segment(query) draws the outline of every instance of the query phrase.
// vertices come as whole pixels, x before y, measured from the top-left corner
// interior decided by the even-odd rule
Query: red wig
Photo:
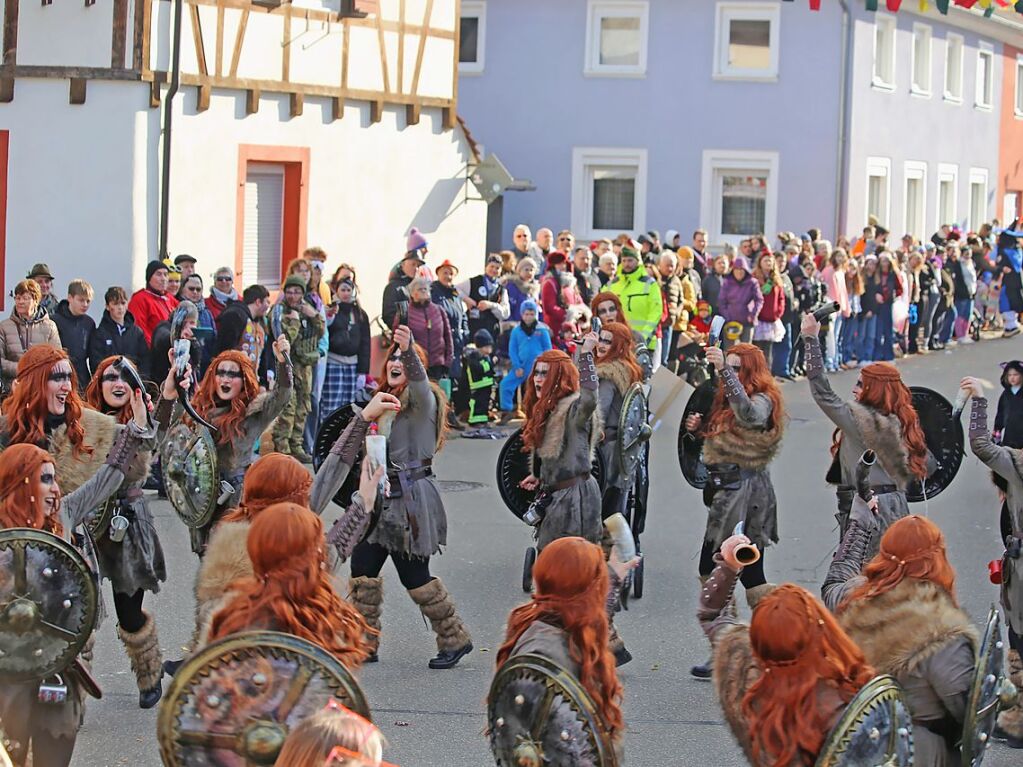
[[[242,389],[238,396],[230,401],[228,412],[216,418],[215,424],[218,428],[217,443],[223,445],[241,437],[243,433],[243,425],[249,405],[259,393],[259,385],[255,370],[251,361],[244,353],[236,350],[227,350],[216,356],[209,366],[191,402],[199,415],[210,421],[210,411],[219,406],[216,394],[216,374],[220,364],[224,362],[232,362],[238,365],[242,375]]]
[[[606,356],[596,358],[597,364],[615,361],[621,361],[628,369],[630,373],[630,383],[637,383],[643,381],[643,371],[636,359],[634,349],[635,344],[630,328],[625,324],[617,322],[602,324],[601,332],[609,331],[613,338]]]
[[[525,451],[533,450],[542,442],[548,417],[560,400],[569,395],[579,391],[580,381],[578,370],[570,357],[563,351],[553,349],[544,352],[537,357],[526,385],[526,392],[523,405],[525,411],[529,416],[522,430],[522,435]],[[539,395],[536,393],[534,381],[536,366],[540,363],[548,364],[547,374]]]
[[[605,603],[609,587],[607,568],[601,548],[578,537],[563,537],[545,547],[535,562],[533,573],[535,588],[531,601],[513,610],[509,616],[505,641],[498,651],[496,664],[499,669],[510,656],[514,647],[527,628],[537,620],[552,622],[565,630],[568,635],[570,657],[580,665],[579,681],[593,699],[606,727],[613,732],[621,732],[624,723],[619,703],[622,696],[622,687],[616,674],[614,657],[608,648],[609,631]]]
[[[119,354],[106,358],[98,365],[85,391],[85,400],[88,406],[100,412],[107,412],[108,407],[102,397],[102,377],[108,368],[121,358]],[[110,413],[121,425],[126,424],[134,418],[129,399],[127,404],[118,409],[116,413]]]
[[[253,566],[253,577],[236,580],[227,588],[236,595],[213,616],[209,641],[251,629],[266,629],[289,633],[316,643],[333,654],[349,669],[358,668],[369,654],[364,634],[371,631],[360,614],[347,602],[340,599],[332,587],[329,574],[325,568],[324,533],[320,518],[308,509],[293,503],[280,503],[268,507],[253,518],[247,540],[247,550]]]
[[[858,402],[885,415],[895,414],[901,424],[903,440],[909,453],[909,468],[912,474],[921,480],[927,477],[928,451],[918,415],[912,403],[912,394],[903,382],[897,368],[890,363],[876,362],[865,366],[860,372],[862,387]]]
[[[898,520],[889,527],[881,538],[879,553],[862,569],[866,581],[852,592],[842,603],[842,608],[855,600],[872,598],[892,590],[906,578],[912,578],[929,581],[945,590],[956,604],[955,587],[956,572],[947,559],[945,540],[942,532],[937,525],[925,517],[913,515]]]
[[[303,506],[309,506],[312,477],[307,469],[293,457],[279,453],[273,452],[259,458],[249,467],[244,476],[241,500],[238,507],[225,514],[221,521],[228,522],[251,520],[255,514],[274,504],[287,502]]]
[[[783,584],[764,597],[753,612],[749,633],[751,647],[757,663],[764,673],[749,687],[742,701],[742,709],[748,725],[755,764],[771,767],[788,767],[793,764],[813,765],[831,725],[819,708],[819,686],[823,684],[837,691],[844,701],[849,701],[874,674],[858,647],[843,630],[829,611],[804,589],[793,584]]]
[[[397,397],[403,392],[407,385],[407,377],[405,383],[398,386],[391,386],[388,381],[387,370],[387,365],[392,356],[397,352],[400,354],[400,348],[396,343],[392,343],[388,349],[378,379],[380,383],[377,391],[391,394]],[[428,356],[426,351],[417,343],[413,343],[411,346],[415,351],[420,360],[424,370],[428,368]]]
[[[623,324],[631,328],[618,295],[609,291],[604,291],[595,295],[591,302],[591,308],[593,316],[599,318],[598,308],[601,303],[610,302],[614,304],[616,308],[616,322]]]
[[[752,344],[741,343],[733,346],[725,352],[725,357],[735,355],[740,358],[740,368],[737,374],[740,382],[748,396],[759,393],[767,396],[771,401],[772,409],[767,426],[768,430],[778,427],[783,421],[785,413],[781,393],[761,350]],[[735,423],[735,414],[726,399],[723,383],[720,379],[712,406],[711,415],[704,430],[705,438],[729,431]]]
[[[85,431],[81,421],[83,403],[78,393],[77,376],[66,352],[47,345],[40,345],[29,348],[18,362],[15,383],[12,393],[3,404],[3,412],[6,417],[10,445],[25,443],[40,445],[49,444],[44,427],[49,414],[46,392],[48,380],[54,366],[62,362],[69,362],[71,374],[71,389],[65,401],[64,419],[69,440],[76,458],[83,453],[92,454],[92,448],[84,444]]]
[[[22,443],[7,448],[0,455],[0,528],[27,527],[44,530],[62,537],[63,531],[58,514],[48,516],[41,498],[37,496],[38,476],[43,464],[55,462],[53,458],[47,451],[32,444]]]

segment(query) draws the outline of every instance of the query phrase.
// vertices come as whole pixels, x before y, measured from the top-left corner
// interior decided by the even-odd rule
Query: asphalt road
[[[450,530],[448,551],[434,560],[434,573],[444,579],[474,637],[475,650],[453,671],[430,671],[425,664],[435,651],[432,635],[388,564],[384,572],[386,593],[380,663],[363,668],[360,677],[377,721],[389,740],[388,760],[406,767],[479,767],[492,762],[484,735],[484,702],[508,611],[525,600],[520,585],[523,554],[530,541],[530,531],[504,508],[494,486],[495,460],[501,443],[453,438],[438,459],[437,470],[441,480],[469,483],[445,495]],[[699,493],[683,482],[674,450],[680,407],[654,436],[649,522],[641,544],[646,558],[646,595],[616,620],[635,660],[618,671],[625,687],[626,753],[630,764],[726,767],[745,764],[722,720],[711,684],[689,678],[689,666],[706,658],[707,645],[695,621],[697,560],[706,516]],[[832,428],[813,404],[805,381],[784,385],[786,404],[791,419],[782,451],[772,470],[780,505],[780,544],[767,552],[767,573],[773,582],[793,581],[817,592],[835,543],[834,496],[824,482]],[[90,701],[73,764],[82,767],[160,764],[156,739],[156,711],[139,711],[134,680],[109,618],[100,629],[96,650],[96,673],[105,693],[102,701]],[[979,622],[998,593],[987,579],[986,563],[999,553],[996,493],[982,464],[968,454],[954,484],[940,497],[913,510],[930,515],[947,533],[961,604]],[[185,531],[165,501],[153,505],[168,561],[170,581],[146,605],[155,612],[166,657],[177,657],[193,626],[192,582],[196,566]],[[994,340],[899,363],[907,382],[933,387],[952,399],[960,376],[974,373],[997,384],[998,362],[1020,355],[1020,341]],[[1020,754],[996,743],[984,763],[993,767],[1020,765]],[[835,390],[849,396],[856,373],[835,375]],[[339,511],[330,507],[328,523]]]

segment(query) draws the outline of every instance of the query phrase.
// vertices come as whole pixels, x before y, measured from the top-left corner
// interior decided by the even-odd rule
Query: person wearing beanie
[[[539,305],[532,299],[522,302],[520,309],[520,322],[512,329],[509,340],[509,356],[511,360],[511,368],[502,380],[500,386],[500,408],[502,412],[502,421],[507,422],[513,419],[525,418],[524,412],[515,403],[516,393],[532,372],[535,361],[543,352],[550,350],[553,346],[550,329],[538,319]]]
[[[273,429],[273,446],[276,451],[293,457],[301,463],[311,463],[312,457],[304,450],[303,439],[304,427],[311,407],[313,374],[319,359],[319,342],[325,331],[325,318],[307,295],[308,279],[297,273],[292,273],[286,278],[283,288],[284,305],[281,317],[281,330],[291,344],[291,356],[293,371],[293,394],[278,417]]]
[[[648,349],[654,350],[658,342],[658,328],[666,314],[662,295],[659,283],[642,268],[639,253],[632,247],[627,245],[622,248],[617,276],[608,284],[607,289],[618,296],[622,304],[625,316],[631,328],[642,336]],[[660,355],[654,355],[654,370],[660,365]]]
[[[561,329],[569,319],[570,308],[584,305],[578,290],[578,284],[566,254],[560,251],[552,251],[548,257],[548,271],[541,284],[541,302],[543,318],[549,327]],[[555,347],[564,351],[568,347],[562,332],[552,339]]]
[[[134,318],[137,326],[141,329],[147,344],[151,345],[153,331],[158,324],[168,319],[177,304],[177,300],[167,292],[168,270],[166,264],[159,260],[153,260],[146,266],[146,287],[134,293],[128,305],[128,310]]]
[[[407,312],[407,325],[412,333],[414,342],[424,349],[427,355],[427,373],[430,380],[437,381],[449,377],[453,354],[452,332],[447,313],[431,300],[431,281],[425,277],[416,277],[408,286],[411,300]]]
[[[494,339],[500,335],[501,323],[510,317],[510,309],[508,292],[500,279],[503,265],[502,257],[493,253],[487,256],[483,273],[459,284],[458,289],[469,310],[468,317],[469,332],[473,334],[480,329],[486,329]]]
[[[406,254],[416,254],[422,261],[428,250],[428,244],[426,239],[420,231],[416,227],[412,227],[408,234],[406,242]]]

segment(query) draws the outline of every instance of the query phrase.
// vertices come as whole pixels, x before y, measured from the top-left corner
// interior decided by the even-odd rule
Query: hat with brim
[[[27,279],[33,279],[37,277],[45,277],[51,279],[55,279],[49,269],[48,265],[44,263],[36,263],[27,276]]]
[[[185,263],[189,263],[193,264],[197,263],[197,259],[189,254],[181,254],[176,256],[174,260],[174,264],[178,266]]]
[[[307,286],[307,281],[297,274],[294,274],[287,277],[284,284],[283,289],[286,290],[290,287],[297,287],[305,291]]]
[[[435,268],[435,272],[439,273],[441,269],[445,268],[449,268],[453,270],[454,274],[458,274],[459,270],[449,259],[445,259],[444,261]]]

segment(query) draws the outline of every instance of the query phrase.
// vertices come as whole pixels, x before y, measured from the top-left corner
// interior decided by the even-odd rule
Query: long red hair
[[[609,291],[604,291],[595,295],[591,302],[591,310],[594,317],[599,317],[598,311],[598,307],[601,303],[608,302],[612,302],[616,308],[616,322],[623,324],[631,329],[620,300],[618,295]]]
[[[396,351],[400,353],[400,349],[396,343],[392,343],[388,350],[383,363],[378,380],[380,381],[377,391],[391,394],[399,398],[407,386],[407,372],[405,383],[398,386],[389,385],[387,373],[387,364],[391,357]],[[438,438],[436,449],[438,452],[443,446],[447,432],[447,421],[448,401],[442,390],[433,385],[433,390],[438,402],[437,422]],[[425,349],[417,343],[413,343],[411,347],[416,353],[424,370],[428,368],[428,355]]]
[[[243,425],[249,405],[259,392],[259,385],[255,370],[251,361],[244,353],[236,350],[228,350],[221,353],[214,358],[205,373],[192,401],[193,406],[197,413],[208,420],[210,411],[218,406],[216,398],[216,375],[219,365],[224,362],[233,362],[238,365],[242,375],[242,391],[230,403],[228,412],[220,417],[215,424],[218,428],[217,440],[219,444],[226,444],[242,436],[243,432]]]
[[[929,581],[945,590],[956,604],[955,585],[956,573],[947,558],[944,534],[937,525],[925,517],[912,515],[898,520],[890,526],[882,536],[878,554],[862,569],[866,581],[846,597],[841,606],[843,608],[854,600],[872,598],[892,590],[906,578],[912,578]]]
[[[613,337],[606,356],[596,358],[596,364],[615,361],[621,361],[628,369],[630,373],[630,383],[637,383],[643,381],[643,371],[636,359],[634,349],[635,343],[632,336],[632,332],[627,325],[617,322],[612,322],[601,325],[601,332],[608,331]]]
[[[752,344],[739,343],[726,350],[725,357],[735,355],[740,358],[740,368],[737,375],[747,395],[751,396],[758,393],[766,395],[771,401],[772,409],[767,426],[768,431],[782,424],[785,415],[784,406],[781,393],[761,350]],[[709,419],[703,432],[704,437],[714,436],[731,429],[735,422],[735,414],[727,402],[724,389],[723,381],[719,380]]]
[[[237,594],[213,616],[210,632],[210,641],[243,631],[261,628],[289,633],[316,643],[329,651],[350,669],[358,668],[369,654],[364,635],[370,630],[361,615],[347,602],[339,598],[331,584],[329,573],[325,568],[324,535],[321,519],[310,510],[293,503],[280,503],[268,507],[253,518],[247,540],[247,550],[253,566],[253,577],[237,580],[227,588]]]
[[[225,514],[221,521],[228,522],[251,520],[255,514],[274,504],[287,502],[303,506],[309,506],[312,477],[307,469],[293,457],[279,453],[273,452],[259,458],[249,467],[244,476],[241,500],[238,506]]]
[[[806,590],[793,584],[783,584],[764,597],[753,612],[749,633],[753,654],[763,673],[748,689],[742,701],[742,709],[748,725],[755,764],[771,767],[787,767],[794,763],[813,765],[831,725],[820,710],[818,689],[821,684],[837,690],[842,700],[849,701],[875,675],[861,651],[839,625],[831,613]]]
[[[553,349],[544,352],[537,357],[527,383],[523,407],[529,416],[522,430],[522,437],[525,451],[533,450],[542,442],[548,417],[561,399],[568,395],[579,391],[580,380],[578,370],[569,356],[563,351]],[[539,397],[536,392],[534,382],[536,368],[539,363],[545,363],[549,366]]]
[[[49,414],[46,394],[48,379],[53,367],[61,362],[70,362],[67,353],[62,349],[56,349],[48,345],[40,345],[29,348],[18,362],[13,391],[3,404],[3,413],[6,417],[10,445],[25,443],[44,445],[49,443],[44,427]],[[73,456],[77,457],[84,453],[92,455],[92,448],[84,444],[85,431],[81,419],[84,404],[78,393],[78,380],[73,365],[71,365],[71,390],[66,398],[64,417],[68,438],[73,448]]]
[[[872,408],[885,415],[895,414],[901,424],[903,440],[909,453],[909,468],[912,474],[921,480],[927,477],[928,451],[918,415],[912,403],[912,394],[903,382],[897,368],[890,363],[876,362],[863,367],[860,373],[862,388],[858,403]]]
[[[0,529],[20,527],[29,527],[47,531],[62,537],[63,531],[58,514],[47,516],[42,500],[37,494],[38,478],[41,467],[47,463],[53,463],[54,459],[47,451],[32,444],[23,443],[7,447],[0,455]]]
[[[105,358],[97,367],[85,391],[85,401],[89,407],[100,412],[107,412],[107,407],[102,395],[102,377],[107,369],[120,358],[119,354]],[[116,413],[109,413],[121,424],[127,424],[133,417],[130,400],[126,405],[118,409]]]
[[[622,696],[622,687],[616,674],[614,657],[608,648],[609,631],[605,605],[609,584],[607,568],[601,548],[579,537],[563,537],[545,547],[535,562],[533,573],[535,588],[531,601],[514,609],[509,616],[505,641],[498,651],[496,663],[498,668],[509,658],[514,647],[525,630],[537,620],[549,621],[565,630],[568,635],[569,654],[580,666],[579,681],[594,700],[606,727],[613,732],[622,731],[624,722],[619,703]]]

